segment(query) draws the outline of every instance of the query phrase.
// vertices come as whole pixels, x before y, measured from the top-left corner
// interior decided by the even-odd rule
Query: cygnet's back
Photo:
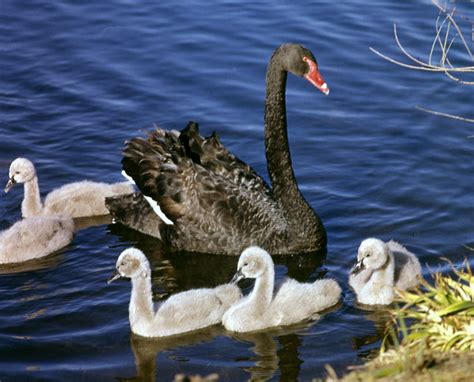
[[[170,297],[159,306],[154,320],[153,327],[156,332],[174,334],[195,330],[219,323],[223,315],[231,305],[241,299],[242,295],[240,290],[236,284],[226,284],[213,288],[207,288],[193,289],[176,294]]]
[[[132,184],[128,182],[124,182],[111,184],[101,182],[83,181],[67,184],[54,190],[47,195],[44,202],[44,207],[43,214],[55,214],[66,213],[74,217],[80,217],[102,215],[107,215],[109,212],[105,205],[105,198],[113,196],[131,193],[134,191]]]
[[[0,263],[15,263],[42,257],[58,250],[69,244],[72,240],[74,232],[74,224],[72,218],[65,216],[37,216],[23,219],[14,224],[12,227],[0,233]]]
[[[317,313],[334,306],[339,301],[341,293],[341,288],[335,280],[331,279],[325,279],[317,280],[312,283],[301,283],[293,279],[287,279],[276,293],[269,310],[269,314],[279,316],[281,320],[279,324],[280,326],[292,324],[306,319],[317,318]]]

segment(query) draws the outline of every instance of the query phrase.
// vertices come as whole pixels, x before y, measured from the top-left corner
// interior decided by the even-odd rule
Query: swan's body
[[[226,284],[213,288],[194,289],[179,293],[172,296],[160,304],[156,312],[153,307],[151,281],[151,272],[148,260],[142,252],[134,248],[128,248],[119,256],[116,266],[118,274],[111,281],[118,277],[130,277],[132,282],[132,291],[129,308],[129,319],[132,332],[145,337],[163,337],[187,332],[203,328],[220,322],[224,313],[230,306],[241,298],[241,290],[234,284]]]
[[[234,305],[224,314],[222,322],[226,329],[236,332],[246,332],[260,330],[272,327],[289,325],[304,321],[318,318],[317,312],[324,310],[336,304],[340,300],[341,289],[335,280],[330,279],[318,280],[312,283],[300,283],[292,279],[287,279],[274,295],[274,265],[270,255],[260,247],[249,247],[240,255],[236,276],[237,280],[244,277],[249,278],[257,278],[252,292]]]
[[[349,283],[356,293],[358,302],[369,305],[386,305],[391,303],[394,298],[394,288],[402,290],[408,289],[416,286],[420,281],[421,277],[421,267],[419,262],[415,255],[398,243],[394,241],[390,241],[386,243],[378,239],[370,238],[363,241],[359,248],[357,257],[358,261],[352,270],[349,279]]]
[[[65,216],[39,216],[26,218],[17,222],[7,230],[0,232],[0,264],[21,262],[37,258],[43,257],[64,247],[69,244],[72,240],[74,232],[74,224],[72,218]]]
[[[108,210],[105,206],[105,198],[118,195],[132,193],[134,190],[133,185],[129,182],[110,184],[99,182],[83,181],[67,184],[54,190],[47,195],[43,203],[41,200],[38,179],[35,168],[32,162],[25,158],[18,158],[10,164],[9,181],[4,191],[7,192],[17,183],[24,183],[24,198],[22,204],[22,217],[28,217],[42,215],[49,215],[66,214],[72,217],[84,217],[110,214]]]
[[[108,199],[107,204],[116,221],[160,238],[177,250],[208,253],[239,255],[244,248],[253,245],[259,245],[266,248],[274,254],[293,254],[317,251],[326,248],[326,234],[322,222],[303,197],[297,185],[292,166],[288,143],[285,104],[286,77],[288,71],[305,78],[326,94],[330,91],[318,71],[315,58],[310,51],[299,45],[287,44],[277,49],[270,60],[267,72],[267,89],[265,109],[265,141],[267,162],[272,188],[249,166],[230,153],[221,143],[216,133],[207,138],[200,136],[197,123],[191,123],[181,132],[157,129],[146,138],[133,138],[126,146],[122,162],[124,170],[136,183],[149,202],[155,203],[152,209],[144,199],[116,197]],[[159,229],[149,223],[150,219],[159,220],[163,212],[168,222],[159,225]]]

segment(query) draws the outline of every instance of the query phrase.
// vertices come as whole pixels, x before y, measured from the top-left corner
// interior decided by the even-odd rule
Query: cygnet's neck
[[[29,217],[37,215],[41,213],[43,206],[41,201],[38,180],[39,179],[35,176],[31,181],[25,182],[24,187],[24,198],[22,204],[22,217]]]
[[[375,283],[373,284],[387,286],[393,287],[394,283],[394,260],[392,252],[388,252],[388,256],[386,261],[384,265],[372,274],[371,281]]]
[[[129,308],[129,318],[132,331],[138,334],[143,334],[143,330],[146,330],[152,323],[155,315],[153,307],[152,292],[150,271],[143,270],[140,274],[132,279],[132,290]]]
[[[256,279],[255,285],[253,290],[249,296],[248,305],[253,305],[252,311],[258,314],[262,313],[268,309],[271,303],[273,297],[274,281],[274,269],[273,264],[270,264],[261,276]]]

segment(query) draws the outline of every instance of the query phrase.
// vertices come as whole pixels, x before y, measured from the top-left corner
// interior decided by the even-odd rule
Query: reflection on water
[[[130,338],[130,342],[135,360],[136,372],[136,376],[131,378],[118,378],[122,381],[133,381],[150,382],[160,380],[158,377],[160,372],[157,362],[158,353],[186,346],[194,345],[213,340],[217,336],[222,334],[223,330],[218,324],[211,327],[190,333],[168,337],[160,338],[145,338],[131,333]]]
[[[62,261],[64,260],[64,254],[67,250],[67,247],[66,247],[49,255],[45,257],[34,259],[19,263],[4,264],[0,264],[0,274],[11,274],[27,272],[36,271],[43,269],[54,268]]]
[[[307,325],[296,326],[252,333],[228,333],[219,325],[191,333],[171,337],[150,339],[131,334],[130,341],[135,359],[136,371],[136,376],[131,378],[120,378],[120,380],[135,381],[155,381],[160,380],[160,367],[158,357],[159,353],[177,349],[183,347],[211,341],[218,336],[227,335],[237,341],[248,343],[253,355],[247,358],[236,355],[235,360],[238,366],[249,373],[248,381],[263,381],[271,379],[280,370],[282,380],[297,380],[299,373],[299,365],[303,363],[302,359],[299,357],[298,348],[302,343],[302,339],[298,337],[297,332],[305,329]]]
[[[370,359],[378,353],[377,349],[372,349],[369,345],[377,344],[383,339],[391,323],[392,315],[387,311],[387,307],[379,307],[368,310],[366,306],[365,308],[364,318],[374,323],[374,332],[363,336],[355,335],[353,338],[353,346],[354,350],[358,351],[360,356]],[[361,305],[357,306],[361,309]]]
[[[78,218],[74,218],[74,222],[75,230],[76,232],[80,230],[86,229],[91,227],[98,226],[106,224],[110,224],[112,221],[112,219],[110,215],[101,215],[103,216],[82,217]]]
[[[303,338],[298,336],[298,333],[302,332],[312,324],[309,323],[302,323],[282,328],[275,328],[264,331],[249,333],[227,333],[233,338],[239,341],[244,341],[251,344],[250,348],[254,354],[250,357],[244,358],[240,357],[236,357],[237,363],[249,363],[251,366],[244,366],[244,369],[249,372],[250,376],[249,380],[256,381],[265,381],[270,379],[276,375],[279,370],[280,375],[280,380],[297,380],[300,370],[300,366],[303,362],[299,353],[299,347],[303,342]]]

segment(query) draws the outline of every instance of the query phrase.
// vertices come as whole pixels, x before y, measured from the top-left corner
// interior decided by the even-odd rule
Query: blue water
[[[348,365],[361,362],[377,346],[384,321],[383,313],[365,312],[354,307],[354,297],[347,285],[347,276],[361,239],[372,236],[400,241],[419,256],[425,269],[448,269],[441,256],[459,264],[466,258],[472,261],[474,214],[473,182],[474,125],[429,114],[416,109],[416,105],[473,118],[474,92],[442,75],[405,69],[384,61],[368,50],[370,46],[403,60],[392,36],[392,24],[396,21],[402,41],[416,55],[426,58],[432,43],[437,12],[430,1],[411,2],[307,1],[302,4],[288,1],[235,2],[163,1],[0,1],[0,181],[6,183],[10,161],[23,155],[36,163],[43,195],[63,183],[87,178],[102,181],[120,181],[122,142],[158,125],[171,129],[182,129],[189,119],[198,121],[205,135],[217,129],[225,146],[267,178],[263,142],[263,106],[266,64],[274,48],[284,42],[300,42],[313,51],[332,93],[326,98],[307,83],[290,76],[287,91],[289,137],[296,176],[303,194],[325,222],[329,240],[327,257],[301,266],[290,263],[276,265],[279,280],[287,274],[309,281],[323,275],[338,279],[344,290],[343,304],[316,323],[246,336],[231,336],[219,327],[180,338],[147,341],[130,335],[128,320],[129,282],[106,285],[120,251],[133,244],[144,250],[152,263],[155,300],[192,287],[211,286],[231,279],[237,259],[217,257],[173,257],[160,248],[159,242],[103,221],[86,221],[71,245],[58,253],[38,261],[0,269],[0,381],[37,380],[67,380],[104,381],[135,377],[145,380],[171,380],[176,373],[219,373],[221,381],[254,380],[307,380],[325,375],[324,365],[330,363],[340,375]],[[5,229],[20,218],[21,186],[0,198],[0,228]],[[459,21],[472,48],[470,21],[464,18]],[[458,7],[473,18],[472,4],[459,2]],[[462,64],[467,64],[458,45],[452,54]]]

